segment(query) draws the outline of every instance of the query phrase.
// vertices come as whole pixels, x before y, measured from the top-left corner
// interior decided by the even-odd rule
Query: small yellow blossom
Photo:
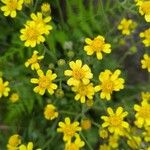
[[[121,30],[123,35],[130,35],[133,30],[135,29],[136,25],[135,21],[134,23],[133,20],[129,19],[123,18],[118,26],[118,30]]]
[[[39,79],[35,78],[33,78],[31,79],[31,83],[38,84],[38,86],[34,88],[34,92],[37,93],[41,94],[39,95],[44,95],[44,94],[47,89],[50,94],[51,95],[53,94],[55,89],[57,89],[57,85],[52,82],[55,78],[56,80],[57,75],[50,70],[47,71],[45,76],[42,70],[38,70],[37,73],[39,77]]]
[[[30,141],[27,145],[27,146],[23,144],[22,143],[19,147],[19,150],[33,150],[33,143],[31,142]]]
[[[141,137],[137,136],[133,136],[131,137],[127,140],[127,144],[133,149],[139,149],[140,147],[140,145],[142,141],[141,142]]]
[[[120,136],[124,135],[124,131],[129,128],[129,124],[125,121],[124,120],[124,116],[125,118],[128,114],[128,112],[124,111],[126,112],[123,112],[123,108],[122,107],[118,107],[115,113],[114,112],[110,107],[106,109],[108,110],[107,111],[109,115],[110,116],[103,116],[100,118],[104,120],[104,123],[102,125],[103,128],[108,128],[109,132],[112,133],[116,134],[117,135],[122,135]]]
[[[118,142],[119,138],[117,135],[111,135],[109,138],[109,146],[113,148],[117,148],[119,144]]]
[[[144,54],[142,61],[141,59],[142,69],[148,69],[148,72],[150,72],[150,55],[146,54]]]
[[[74,85],[75,85],[75,86],[80,84],[81,80],[85,85],[87,84],[91,81],[89,80],[93,78],[93,73],[92,75],[91,70],[88,65],[84,64],[85,65],[82,65],[82,61],[80,60],[76,60],[75,62],[73,61],[70,62],[69,65],[72,70],[67,70],[63,73],[67,76],[71,76],[71,77],[67,82],[67,83],[69,86]]]
[[[85,145],[84,141],[81,140],[79,135],[76,135],[75,138],[74,142],[71,142],[71,140],[67,142],[65,146],[65,150],[79,150]]]
[[[76,121],[72,123],[71,122],[70,118],[68,117],[65,118],[65,123],[63,122],[59,122],[59,127],[61,128],[57,128],[57,132],[63,132],[64,133],[63,140],[66,141],[70,141],[72,138],[73,137],[78,133],[75,132],[80,131],[81,131],[81,126],[80,128],[79,123],[80,122]]]
[[[80,98],[81,103],[85,103],[87,100],[92,99],[93,99],[94,93],[95,93],[93,85],[93,83],[88,83],[90,84],[85,85],[81,82],[80,81],[79,85],[72,87],[72,91],[76,92],[75,100],[77,100],[77,102]]]
[[[145,31],[140,33],[139,36],[144,40],[142,41],[145,46],[145,47],[149,47],[150,45],[150,28],[146,30]]]
[[[81,122],[81,126],[83,130],[87,130],[91,128],[91,120],[89,119],[83,119]]]
[[[17,134],[15,134],[11,136],[8,141],[7,148],[9,150],[17,150],[19,144],[21,144],[21,137]]]
[[[42,3],[41,8],[42,13],[44,14],[51,13],[51,8],[49,3]]]
[[[134,105],[134,109],[136,112],[136,116],[135,114],[136,119],[135,124],[138,125],[136,126],[140,128],[144,126],[150,125],[150,104],[146,103],[148,102],[143,101],[141,104],[141,106],[136,104]]]
[[[6,81],[4,82],[2,78],[0,78],[0,98],[3,96],[7,97],[9,94],[10,88],[8,87],[9,83],[10,82]]]
[[[111,51],[111,45],[107,43],[105,43],[105,39],[104,37],[99,35],[100,36],[98,36],[92,40],[90,38],[86,38],[85,40],[86,44],[89,44],[85,46],[84,47],[85,52],[86,50],[87,55],[94,55],[92,54],[96,53],[97,59],[100,60],[103,58],[102,53],[110,53]]]
[[[87,99],[86,104],[88,107],[92,107],[94,103],[94,100],[92,99]]]
[[[111,147],[108,145],[104,144],[99,146],[99,150],[111,150]]]
[[[146,126],[145,129],[145,131],[143,133],[144,139],[146,142],[150,142],[150,126]]]
[[[142,99],[142,100],[147,102],[150,103],[150,92],[143,92],[141,93]]]
[[[102,129],[100,130],[99,131],[99,136],[104,139],[106,139],[108,137],[108,133],[107,130],[103,129]]]
[[[9,99],[10,99],[11,102],[14,103],[18,101],[19,99],[19,94],[17,93],[12,93]]]
[[[54,105],[50,104],[49,104],[45,107],[44,111],[44,115],[47,120],[52,120],[58,117],[58,112],[56,112],[56,107]]]
[[[105,99],[109,100],[111,99],[111,95],[113,91],[119,91],[124,88],[124,80],[123,78],[119,78],[119,76],[121,73],[121,71],[120,70],[116,70],[113,74],[110,70],[105,70],[105,71],[100,73],[99,78],[99,79],[101,83],[101,84],[95,87],[95,90],[96,92],[101,91],[101,94],[100,95],[101,99],[107,98]]]
[[[23,2],[23,0],[1,0],[1,2],[5,4],[5,5],[1,7],[1,10],[4,11],[4,16],[12,16],[10,17],[15,18],[17,14],[16,11],[18,10],[19,12],[22,8]]]
[[[32,57],[28,59],[25,63],[25,66],[28,67],[31,65],[31,69],[33,70],[37,70],[40,69],[40,65],[39,65],[38,61],[44,58],[44,56],[40,56],[38,55],[38,51],[34,51]]]
[[[28,5],[33,3],[33,0],[24,0],[24,3]]]

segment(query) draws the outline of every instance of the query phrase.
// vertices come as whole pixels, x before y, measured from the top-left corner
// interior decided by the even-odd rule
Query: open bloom
[[[34,92],[41,94],[39,95],[44,95],[45,91],[48,90],[48,91],[51,95],[53,94],[55,89],[57,89],[57,85],[53,83],[53,80],[56,79],[57,75],[55,73],[53,74],[51,70],[49,70],[45,73],[47,74],[45,76],[42,70],[38,70],[37,73],[39,77],[39,79],[35,78],[33,78],[31,79],[31,83],[37,84],[39,85],[34,88]]]
[[[108,111],[109,116],[103,116],[100,118],[104,120],[104,123],[102,125],[103,128],[108,128],[109,132],[112,133],[116,134],[117,135],[121,135],[121,136],[125,134],[125,132],[124,134],[125,130],[129,128],[129,124],[125,121],[124,122],[124,118],[128,115],[128,112],[124,111],[126,112],[123,112],[123,108],[122,107],[118,107],[115,113],[112,109],[113,108],[108,107],[110,108],[107,108],[107,113]]]
[[[0,78],[0,98],[3,96],[7,97],[9,94],[10,88],[8,87],[9,83],[10,82],[6,81],[4,82],[2,78]]]
[[[93,77],[93,73],[92,75],[91,70],[88,65],[84,64],[86,65],[82,65],[82,61],[80,60],[76,60],[75,62],[73,61],[70,62],[69,65],[72,70],[67,70],[63,73],[67,76],[71,76],[71,77],[67,82],[67,83],[69,86],[74,85],[79,85],[79,84],[82,80],[83,84],[88,84]]]
[[[57,128],[58,133],[59,132],[63,132],[64,133],[63,140],[66,141],[70,141],[72,138],[73,137],[78,134],[75,132],[80,131],[81,131],[81,126],[80,128],[79,123],[80,122],[76,121],[72,123],[71,122],[70,118],[68,117],[66,117],[65,120],[65,122],[59,122],[59,127],[61,128]]]
[[[145,47],[149,47],[150,45],[150,28],[146,30],[145,31],[140,33],[140,37],[144,40],[142,41],[145,46]]]
[[[101,84],[95,87],[95,91],[101,91],[100,97],[103,99],[106,98],[108,100],[112,99],[111,98],[111,95],[113,91],[119,91],[124,88],[124,80],[123,78],[119,78],[119,76],[121,73],[121,71],[120,70],[116,70],[113,74],[110,70],[105,70],[105,71],[100,73],[99,78],[99,79],[101,83]]]
[[[39,65],[38,61],[44,58],[44,56],[40,56],[38,55],[38,51],[34,51],[32,57],[28,59],[25,63],[25,66],[28,67],[31,65],[31,69],[33,70],[37,70],[40,69],[40,65]]]
[[[135,114],[136,119],[135,124],[138,126],[136,127],[142,128],[144,126],[149,126],[150,124],[150,104],[146,103],[148,102],[142,101],[141,106],[136,104],[134,105],[134,109],[136,112],[136,116]]]
[[[150,71],[150,56],[148,54],[144,54],[142,61],[141,59],[142,69],[147,69],[149,73]]]
[[[118,26],[118,30],[121,30],[123,35],[130,35],[132,31],[133,31],[136,26],[136,23],[134,22],[130,19],[123,18]]]
[[[87,45],[85,46],[84,47],[85,52],[86,50],[87,55],[94,55],[92,54],[96,53],[97,59],[101,60],[103,58],[102,53],[110,53],[111,51],[111,45],[105,42],[105,38],[104,37],[99,35],[100,36],[95,37],[92,41],[90,38],[86,38],[85,41]]]
[[[93,99],[93,97],[95,93],[94,86],[93,88],[93,83],[88,83],[90,84],[85,85],[81,82],[80,81],[79,85],[72,87],[72,89],[75,93],[76,92],[75,100],[77,100],[77,102],[80,98],[81,103],[86,103],[84,102],[88,99]]]
[[[13,18],[15,18],[17,13],[16,12],[18,9],[20,12],[21,8],[22,10],[23,0],[1,0],[1,2],[5,4],[5,5],[1,7],[1,10],[4,11],[4,16],[9,16],[9,15]]]
[[[56,112],[56,107],[54,105],[50,104],[49,104],[45,107],[44,111],[44,115],[47,120],[52,120],[58,117],[58,112]]]
[[[9,99],[10,99],[11,102],[14,103],[18,101],[19,99],[19,94],[17,93],[12,93]]]

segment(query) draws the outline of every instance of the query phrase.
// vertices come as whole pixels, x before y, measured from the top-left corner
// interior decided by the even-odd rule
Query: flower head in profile
[[[133,30],[135,29],[136,25],[135,21],[134,23],[133,20],[129,19],[123,18],[118,26],[118,30],[121,30],[123,35],[130,35]]]
[[[34,90],[35,93],[39,93],[40,95],[44,95],[45,91],[48,90],[49,94],[53,95],[51,94],[53,94],[55,89],[57,89],[57,85],[53,83],[53,80],[55,80],[57,76],[54,72],[53,74],[51,70],[49,70],[45,73],[47,74],[45,76],[42,70],[38,70],[37,73],[39,77],[37,80],[37,78],[33,78],[31,79],[31,83],[36,84],[37,84],[39,85],[35,87]]]
[[[126,130],[129,128],[129,124],[125,121],[124,122],[124,118],[128,115],[128,112],[124,111],[126,112],[123,112],[123,108],[122,107],[118,107],[116,110],[116,112],[113,111],[112,108],[108,107],[110,108],[107,108],[107,113],[108,111],[109,116],[103,116],[100,118],[104,120],[104,123],[102,125],[103,128],[108,128],[108,131],[111,133],[115,133],[113,134],[123,136],[125,134],[125,130]]]
[[[74,85],[75,85],[75,86],[80,84],[81,80],[85,85],[87,84],[91,81],[89,80],[93,78],[93,73],[92,75],[91,70],[88,65],[85,64],[83,65],[81,60],[76,60],[75,62],[73,61],[70,62],[69,65],[72,70],[67,70],[63,73],[67,76],[70,76],[70,79],[68,79],[67,83],[69,86]]]
[[[21,143],[21,137],[17,134],[15,134],[11,136],[8,141],[7,148],[9,150],[16,150]]]
[[[59,122],[59,128],[57,128],[58,133],[59,132],[62,132],[64,134],[63,139],[65,141],[69,141],[75,136],[76,136],[78,131],[81,131],[81,126],[80,128],[79,123],[80,122],[76,121],[72,123],[71,122],[70,118],[68,117],[66,117],[64,122]]]
[[[140,136],[131,136],[133,137],[129,137],[128,141],[127,139],[127,144],[133,149],[138,149],[139,148],[142,141]]]
[[[16,10],[17,11],[18,10],[19,12],[22,8],[23,2],[23,0],[1,0],[2,3],[4,3],[4,6],[1,7],[1,9],[4,13],[4,16],[9,16],[13,18],[15,18],[17,14]]]
[[[6,81],[4,82],[2,78],[0,78],[0,99],[2,96],[7,97],[9,94],[10,88],[8,87],[9,83],[10,82]]]
[[[104,129],[100,129],[99,132],[99,136],[104,139],[108,138],[108,131]]]
[[[25,62],[25,66],[28,67],[31,65],[31,69],[33,70],[37,70],[40,69],[40,65],[39,65],[38,61],[43,59],[44,57],[45,56],[40,56],[38,55],[38,51],[34,51],[32,57],[30,58]]]
[[[75,99],[76,100],[78,101],[79,100],[82,102],[80,103],[85,103],[87,99],[93,99],[93,97],[95,93],[94,86],[93,88],[93,83],[90,83],[86,85],[81,82],[80,81],[79,85],[75,86],[72,87],[72,92],[73,90],[76,94]]]
[[[46,105],[46,106],[44,110],[44,117],[48,120],[52,120],[58,117],[58,112],[56,111],[56,107],[54,105],[50,104]]]
[[[18,101],[19,99],[19,94],[17,93],[12,93],[9,99],[10,99],[11,102],[14,103]]]
[[[121,73],[121,71],[120,70],[116,70],[113,74],[110,70],[105,70],[105,71],[100,73],[99,77],[100,83],[101,81],[100,85],[99,85],[95,87],[95,91],[101,91],[100,98],[101,96],[101,99],[107,98],[105,99],[109,100],[111,99],[111,95],[113,91],[119,91],[124,88],[124,80],[123,78],[119,78],[119,76]]]
[[[142,69],[147,69],[149,73],[150,71],[150,55],[146,54],[144,54],[142,61],[141,59]]]
[[[93,40],[89,38],[86,38],[85,41],[87,45],[85,46],[84,47],[85,52],[86,50],[87,55],[94,55],[92,54],[96,53],[97,59],[100,60],[103,58],[103,55],[101,54],[106,53],[110,53],[111,51],[111,45],[105,42],[105,38],[102,36],[98,35],[98,36],[93,39]]]
[[[143,32],[141,32],[139,36],[144,40],[142,41],[145,46],[145,47],[149,47],[150,45],[150,28],[148,29]]]
[[[91,128],[92,124],[92,121],[90,119],[86,118],[84,119],[82,119],[81,124],[81,126],[83,130],[87,130]]]
[[[75,136],[75,140],[72,142],[71,140],[66,143],[65,146],[65,150],[79,150],[83,147],[84,147],[85,144],[84,141],[83,142],[78,134],[76,135]]]
[[[137,127],[142,128],[144,126],[149,126],[150,124],[150,104],[146,103],[148,102],[143,101],[142,100],[141,105],[137,105],[136,103],[134,106],[134,110],[136,111],[135,118],[136,116],[136,120],[135,123]]]
[[[49,3],[44,3],[46,2],[42,3],[41,8],[42,13],[45,14],[51,13],[51,8]]]
[[[119,136],[114,134],[115,135],[112,135],[110,136],[108,142],[109,140],[109,146],[115,149],[116,148],[118,148],[119,144],[118,139],[119,141]]]

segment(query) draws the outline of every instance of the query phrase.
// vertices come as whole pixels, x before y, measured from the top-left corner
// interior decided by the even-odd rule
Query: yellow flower
[[[37,25],[38,25],[38,27],[44,32],[42,33],[48,35],[50,31],[51,29],[52,31],[52,26],[47,24],[48,23],[51,21],[51,17],[49,16],[48,16],[44,18],[43,19],[43,14],[39,12],[38,11],[37,15],[34,13],[31,14],[31,19],[34,21],[28,21],[28,23],[33,22]]]
[[[139,36],[142,38],[144,38],[143,41],[142,41],[145,46],[145,47],[149,47],[150,45],[150,28],[148,29],[143,32],[141,32]]]
[[[104,144],[99,146],[99,150],[111,150],[111,147],[108,145]]]
[[[97,59],[100,60],[103,58],[102,53],[110,53],[111,51],[111,45],[107,43],[105,43],[105,38],[102,36],[98,35],[98,36],[94,38],[94,40],[89,39],[91,38],[86,38],[85,40],[86,44],[89,44],[85,46],[84,47],[85,52],[86,50],[87,55],[94,55],[92,54],[96,53]]]
[[[19,10],[19,12],[22,8],[23,2],[23,0],[1,0],[1,2],[5,4],[5,5],[1,7],[1,10],[4,11],[4,16],[9,16],[9,15],[13,18],[17,17],[16,16],[16,11]]]
[[[28,5],[33,3],[33,0],[24,0],[24,3]]]
[[[37,93],[41,94],[39,95],[44,95],[44,94],[47,89],[51,96],[53,94],[55,89],[57,89],[57,85],[52,82],[55,78],[56,80],[57,75],[55,73],[53,74],[51,70],[49,70],[45,73],[47,74],[45,76],[42,70],[38,70],[37,73],[39,77],[39,79],[35,78],[33,78],[31,79],[31,83],[38,84],[38,86],[34,88],[34,92]]]
[[[81,131],[81,127],[79,126],[79,122],[75,121],[76,122],[71,123],[71,121],[69,117],[66,117],[65,119],[65,123],[61,122],[59,122],[59,127],[61,128],[57,128],[57,132],[63,132],[64,133],[63,140],[66,141],[70,141],[72,138],[73,137],[78,133],[75,132],[80,131]]]
[[[145,127],[145,129],[147,131],[143,132],[144,139],[146,142],[150,142],[150,126],[149,126]]]
[[[99,136],[104,139],[106,139],[108,137],[108,133],[107,130],[103,129],[102,129],[100,130],[99,131]]]
[[[40,69],[40,65],[39,65],[38,61],[44,58],[44,56],[40,56],[38,55],[38,51],[34,51],[32,57],[25,62],[25,66],[28,67],[31,65],[31,69],[33,70],[37,70]]]
[[[150,102],[150,92],[143,92],[141,93],[142,99],[143,101]]]
[[[136,25],[137,24],[130,19],[123,18],[118,26],[118,30],[121,30],[123,35],[130,35],[133,30],[135,29]]]
[[[127,144],[133,149],[139,149],[140,147],[141,142],[142,142],[140,137],[138,136],[134,136],[130,137],[127,141]]]
[[[111,135],[109,138],[109,146],[113,148],[117,148],[119,144],[118,142],[119,138],[117,135]]]
[[[93,100],[94,99],[89,99],[86,101],[86,105],[89,107],[92,107],[94,103]]]
[[[67,142],[65,146],[65,150],[80,150],[80,148],[81,148],[85,145],[84,141],[81,140],[79,135],[76,135],[75,138],[74,142],[71,142],[71,140]]]
[[[11,102],[14,103],[18,101],[19,99],[19,94],[17,93],[12,93],[9,99],[10,99]]]
[[[101,91],[101,94],[100,95],[101,99],[107,98],[105,99],[109,100],[111,99],[111,95],[113,91],[119,91],[124,88],[124,80],[123,78],[119,78],[119,76],[121,73],[121,71],[120,70],[116,70],[113,74],[110,70],[105,70],[105,71],[100,73],[99,78],[99,79],[101,83],[101,84],[95,87],[95,90],[96,92]]]
[[[146,22],[150,22],[150,0],[146,0],[148,1],[142,1],[138,2],[139,8],[139,13],[142,15],[144,15]]]
[[[33,143],[31,142],[30,141],[27,145],[27,146],[23,144],[22,143],[19,147],[19,150],[33,150]]]
[[[128,114],[128,112],[124,111],[126,112],[123,112],[123,108],[122,107],[118,107],[115,113],[114,112],[110,107],[106,109],[108,110],[107,111],[109,115],[110,116],[102,116],[101,119],[103,119],[105,121],[102,125],[103,128],[108,128],[109,132],[112,133],[116,134],[117,135],[122,135],[120,136],[124,135],[124,131],[129,128],[129,124],[125,121],[124,120],[124,116],[125,118]]]
[[[2,78],[0,78],[0,98],[3,96],[7,97],[9,94],[10,88],[8,87],[9,83],[8,81],[4,82]]]
[[[47,120],[52,120],[58,117],[58,112],[54,111],[56,110],[56,107],[54,105],[50,104],[49,104],[45,107],[44,111],[44,115]]]
[[[72,70],[67,70],[63,73],[67,76],[71,76],[71,77],[67,82],[67,83],[69,86],[74,85],[76,86],[77,84],[78,86],[81,80],[85,85],[89,83],[91,81],[89,80],[93,78],[93,74],[91,73],[91,69],[86,64],[82,66],[82,61],[80,60],[76,60],[75,62],[73,61],[70,62],[69,65]]]
[[[11,136],[8,141],[7,148],[9,150],[17,150],[18,145],[21,144],[21,137],[17,134],[15,134]]]
[[[44,14],[51,13],[51,8],[49,3],[42,3],[41,8],[42,13]]]
[[[136,119],[135,124],[138,125],[136,126],[140,128],[144,126],[150,125],[150,104],[146,103],[148,102],[143,101],[141,104],[141,106],[136,104],[134,105],[134,109],[136,112],[136,116],[135,114]]]
[[[144,54],[142,61],[141,59],[142,69],[148,69],[148,72],[150,72],[150,56],[148,54]]]
[[[83,119],[81,122],[81,126],[83,130],[87,130],[91,128],[91,120],[89,119]]]
[[[79,85],[72,87],[72,89],[75,93],[76,92],[75,100],[77,100],[77,102],[80,98],[81,103],[85,103],[87,100],[92,99],[93,99],[94,93],[95,93],[93,85],[93,83],[88,83],[90,84],[85,85],[81,82],[80,81]]]

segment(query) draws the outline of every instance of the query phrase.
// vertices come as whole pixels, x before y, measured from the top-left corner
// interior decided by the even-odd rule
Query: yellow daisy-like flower
[[[8,141],[7,148],[9,150],[17,150],[19,144],[21,144],[21,137],[17,134],[15,134],[11,136]]]
[[[143,32],[141,32],[139,36],[144,39],[142,40],[144,41],[142,41],[145,46],[145,47],[149,47],[150,45],[150,28],[148,29]]]
[[[22,143],[19,147],[19,150],[33,150],[33,143],[31,142],[30,141],[27,145],[27,146],[23,144]]]
[[[36,84],[37,84],[39,85],[35,87],[34,90],[35,93],[39,93],[40,95],[44,95],[44,94],[47,89],[50,95],[51,95],[53,94],[55,89],[57,89],[57,85],[52,82],[55,78],[56,80],[57,75],[55,73],[53,74],[51,70],[49,70],[45,73],[47,74],[45,76],[42,70],[38,70],[37,73],[39,77],[39,79],[35,78],[33,78],[31,79],[31,83]]]
[[[103,58],[102,53],[110,53],[111,51],[111,45],[107,43],[105,43],[105,39],[104,37],[99,35],[100,36],[95,37],[92,41],[90,38],[86,38],[85,40],[86,44],[89,44],[85,46],[84,47],[85,52],[86,50],[87,55],[94,55],[92,54],[96,53],[97,59],[100,60]]]
[[[79,123],[80,122],[76,121],[72,123],[71,122],[70,118],[68,117],[65,118],[65,123],[63,122],[59,122],[59,124],[58,124],[60,128],[57,128],[57,132],[63,132],[64,133],[63,140],[66,141],[70,141],[72,138],[73,137],[78,133],[75,132],[80,131],[81,131],[81,126],[80,128]]]
[[[38,51],[34,51],[32,57],[25,62],[25,66],[28,67],[31,65],[31,69],[33,70],[37,70],[40,69],[40,65],[39,65],[38,61],[44,58],[44,56],[40,56],[38,55]]]
[[[100,129],[102,130],[99,130],[99,136],[104,139],[106,139],[108,136],[108,131],[104,129]]]
[[[19,94],[17,93],[12,93],[9,99],[10,99],[11,102],[14,103],[18,101],[19,99]]]
[[[31,14],[31,18],[33,21],[34,22],[35,22],[36,25],[38,25],[38,27],[44,32],[42,33],[47,35],[51,32],[49,31],[52,30],[52,26],[47,24],[48,23],[51,21],[51,17],[49,16],[48,16],[44,18],[43,19],[43,14],[39,12],[37,14],[33,13]],[[32,21],[28,21],[28,22],[32,22]]]
[[[51,8],[49,3],[42,3],[41,8],[42,13],[44,14],[51,13]]]
[[[32,46],[30,47],[35,47],[36,45],[44,42],[45,41],[45,37],[43,35],[43,28],[42,28],[34,22],[33,21],[31,22],[27,22],[29,23],[24,26],[26,27],[20,30],[21,34],[20,39],[23,41],[25,41],[24,45],[27,47]]]
[[[52,120],[58,117],[58,112],[56,112],[56,107],[54,105],[50,104],[49,104],[45,107],[44,111],[44,115],[47,120]]]
[[[99,150],[111,150],[111,147],[108,145],[104,144],[99,146]]]
[[[141,59],[142,69],[147,69],[149,73],[150,71],[150,56],[148,54],[144,54],[142,61]]]
[[[91,120],[89,119],[83,119],[81,122],[81,126],[83,130],[87,130],[91,128],[92,124]]]
[[[67,76],[71,76],[71,77],[67,82],[67,83],[69,86],[74,85],[75,85],[75,86],[80,84],[81,80],[85,85],[87,84],[91,81],[89,80],[93,78],[93,74],[91,73],[91,69],[87,66],[89,65],[84,64],[86,65],[82,65],[82,61],[80,60],[76,60],[75,62],[73,61],[70,62],[69,65],[72,70],[67,70],[63,73]]]
[[[85,103],[87,100],[92,99],[93,99],[93,97],[95,93],[94,86],[93,88],[93,83],[90,83],[86,85],[81,82],[80,81],[79,85],[72,87],[72,91],[76,92],[75,100],[78,100],[76,101],[80,100],[82,102],[80,103]]]
[[[143,0],[145,1],[139,1],[138,3],[139,9],[139,13],[143,16],[144,15],[146,22],[150,22],[150,0],[145,0],[147,1]]]
[[[118,142],[119,138],[118,135],[111,135],[109,138],[109,146],[113,148],[117,148],[119,144]]]
[[[10,88],[8,87],[9,83],[10,82],[6,81],[4,82],[2,78],[0,78],[0,98],[3,96],[7,97],[9,94]]]
[[[135,21],[134,23],[133,20],[129,19],[123,18],[118,26],[118,30],[121,30],[123,35],[130,35],[133,30],[135,29],[136,25]]]
[[[76,135],[75,138],[74,142],[71,142],[71,140],[67,142],[65,146],[65,150],[79,150],[85,145],[84,141],[81,140],[79,135]]]
[[[121,73],[121,71],[120,70],[116,70],[113,74],[110,70],[105,70],[105,71],[100,73],[99,78],[99,79],[101,83],[101,84],[95,87],[95,90],[96,92],[101,91],[101,94],[100,95],[101,99],[107,98],[105,99],[109,100],[111,99],[111,95],[113,91],[119,91],[124,88],[124,80],[123,78],[119,78],[119,76]]]
[[[142,141],[141,142],[141,137],[137,136],[133,136],[131,137],[127,140],[127,144],[133,149],[138,149],[139,148]]]
[[[146,126],[148,127],[145,127],[145,131],[143,133],[144,139],[146,142],[150,142],[150,126]]]
[[[5,5],[1,7],[1,9],[4,13],[4,16],[9,16],[13,18],[15,18],[17,13],[16,12],[18,9],[20,12],[21,8],[22,10],[23,0],[1,0],[1,2],[5,4]]]
[[[123,136],[125,134],[124,131],[129,128],[129,124],[125,121],[124,120],[124,116],[125,118],[128,114],[128,112],[124,111],[126,112],[123,112],[123,108],[122,107],[118,107],[115,113],[114,112],[112,109],[113,108],[108,107],[110,108],[107,108],[107,113],[108,111],[109,116],[103,116],[100,118],[104,120],[104,123],[102,125],[103,128],[108,128],[108,131],[111,133],[113,133],[117,135]]]
[[[146,103],[148,102],[143,101],[141,104],[141,106],[136,104],[134,105],[134,109],[136,112],[136,116],[135,114],[136,119],[135,123],[137,127],[142,128],[143,126],[147,126],[150,125],[150,104]]]
[[[142,99],[142,100],[147,102],[150,103],[150,92],[143,92],[141,93]]]

